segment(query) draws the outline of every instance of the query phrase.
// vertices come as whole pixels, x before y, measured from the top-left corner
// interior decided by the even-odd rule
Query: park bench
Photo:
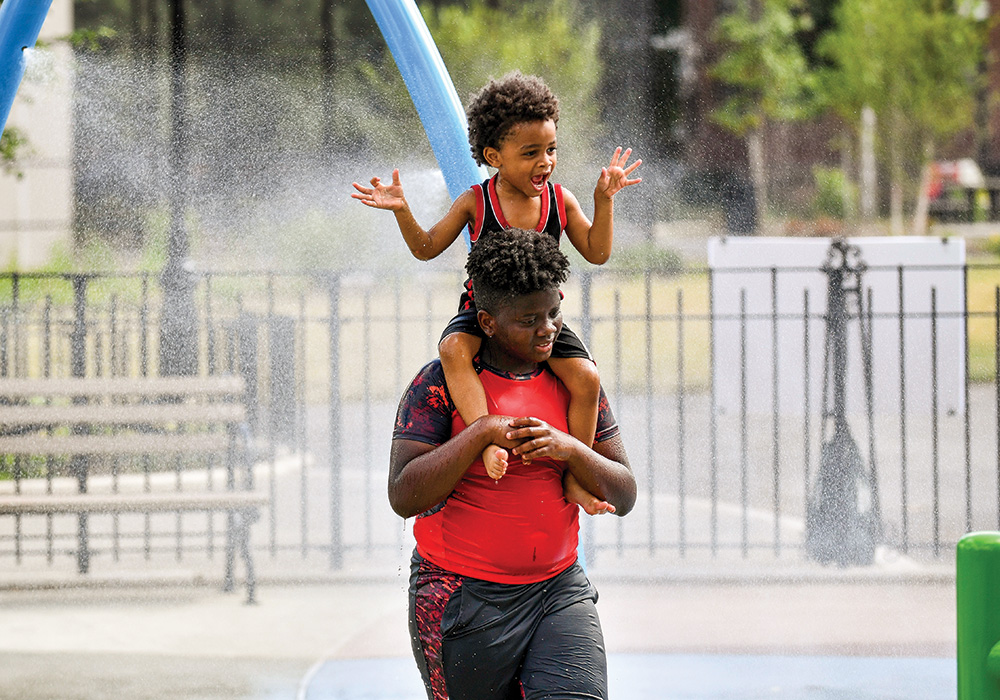
[[[88,574],[93,556],[101,550],[93,546],[90,515],[111,515],[117,533],[118,518],[130,514],[145,514],[144,559],[150,559],[150,515],[176,512],[178,559],[180,554],[181,513],[201,512],[225,514],[225,555],[224,588],[232,591],[237,550],[245,565],[247,602],[254,603],[255,581],[250,532],[259,508],[269,503],[266,495],[255,491],[247,444],[243,380],[233,375],[196,377],[0,379],[0,457],[14,474],[14,492],[0,493],[0,516],[75,515],[78,520],[75,552],[79,574]],[[53,473],[70,476],[70,489],[53,489]]]

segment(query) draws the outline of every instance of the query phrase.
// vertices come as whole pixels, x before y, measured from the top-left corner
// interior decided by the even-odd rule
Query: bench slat
[[[16,398],[73,396],[121,396],[186,395],[203,397],[224,396],[240,396],[245,390],[244,380],[239,375],[214,375],[201,377],[93,378],[12,378],[0,380],[0,396]]]
[[[259,492],[235,492],[221,491],[217,492],[144,494],[76,494],[61,496],[10,496],[0,497],[0,515],[107,513],[129,513],[226,510],[267,506],[269,499],[267,494]]]
[[[181,422],[238,423],[245,420],[246,412],[242,403],[216,403],[210,404],[69,405],[44,405],[0,406],[0,425],[14,426],[35,425],[78,425],[83,424],[102,425],[155,424]]]
[[[0,454],[20,455],[124,455],[198,453],[221,452],[229,447],[229,435],[221,433],[179,434],[152,434],[132,433],[113,435],[87,435],[55,436],[40,438],[36,436],[0,436]]]

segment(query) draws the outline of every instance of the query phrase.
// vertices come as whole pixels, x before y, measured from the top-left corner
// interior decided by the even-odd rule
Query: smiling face
[[[540,363],[549,359],[555,339],[562,327],[561,299],[558,289],[549,289],[514,297],[498,306],[495,314],[479,309],[479,321],[487,337],[483,345],[482,354],[485,362],[500,370],[520,374],[531,372]]]
[[[556,123],[550,119],[524,122],[514,125],[504,137],[498,148],[487,147],[483,153],[487,163],[499,171],[501,186],[520,193],[528,197],[539,197],[546,189],[546,184],[552,173],[557,162],[556,149]]]

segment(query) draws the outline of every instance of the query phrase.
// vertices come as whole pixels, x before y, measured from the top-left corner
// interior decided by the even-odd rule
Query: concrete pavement
[[[309,672],[323,659],[408,659],[405,580],[396,579],[299,585],[263,583],[258,606],[246,606],[239,594],[228,595],[208,586],[46,590],[8,590],[0,592],[0,698],[27,700],[94,700],[101,698],[227,700],[297,698]],[[954,585],[946,577],[922,578],[890,577],[834,581],[816,578],[752,584],[698,578],[667,583],[595,579],[601,594],[599,605],[609,654],[796,655],[907,657],[952,657],[955,643]],[[393,666],[416,675],[415,667],[407,663]]]

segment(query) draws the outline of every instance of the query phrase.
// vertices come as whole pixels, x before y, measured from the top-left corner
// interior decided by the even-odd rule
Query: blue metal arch
[[[24,50],[34,46],[51,4],[51,0],[4,0],[0,7],[0,131],[6,123],[13,101],[22,79],[26,61]]]

